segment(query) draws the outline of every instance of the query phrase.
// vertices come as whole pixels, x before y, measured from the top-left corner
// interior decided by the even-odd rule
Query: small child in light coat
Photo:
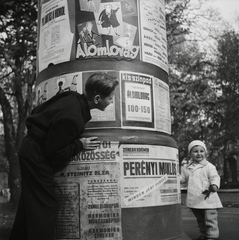
[[[188,147],[188,152],[191,158],[186,166],[182,167],[181,172],[180,182],[183,183],[188,182],[187,199],[187,207],[191,209],[197,220],[198,226],[201,234],[198,240],[214,240],[219,238],[218,217],[218,209],[223,207],[219,198],[217,192],[220,186],[220,177],[217,172],[215,166],[206,160],[206,156],[207,150],[205,145],[202,141],[196,140],[190,143]]]

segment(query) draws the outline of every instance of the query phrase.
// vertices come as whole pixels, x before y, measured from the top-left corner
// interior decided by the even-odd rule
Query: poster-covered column
[[[142,239],[182,239],[180,208],[180,187],[177,175],[178,169],[178,154],[177,145],[171,137],[171,124],[167,58],[167,50],[164,0],[132,0],[128,1],[116,0],[96,0],[92,1],[78,0],[39,0],[38,73],[36,88],[36,104],[39,104],[62,92],[73,91],[83,94],[86,82],[93,73],[106,73],[119,81],[112,104],[103,112],[96,109],[91,110],[92,119],[85,127],[84,137],[97,136],[101,143],[99,148],[94,151],[83,151],[71,159],[68,166],[57,173],[55,177],[56,185],[56,192],[59,203],[59,213],[57,218],[56,239],[66,240],[75,239],[129,240]],[[146,222],[134,220],[144,218]],[[150,221],[158,223],[150,225]]]

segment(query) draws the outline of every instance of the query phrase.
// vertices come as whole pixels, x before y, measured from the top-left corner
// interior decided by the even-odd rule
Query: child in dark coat
[[[26,124],[28,131],[28,135],[24,138],[19,151],[19,159],[22,181],[22,190],[15,220],[9,240],[53,240],[58,209],[58,205],[55,193],[54,182],[55,166],[60,165],[66,166],[72,157],[76,155],[83,150],[95,150],[99,144],[98,137],[80,138],[85,128],[85,124],[91,119],[90,109],[95,109],[104,110],[112,101],[118,81],[103,73],[95,73],[87,81],[85,87],[85,95],[70,91],[61,93],[55,96],[33,109],[32,113],[26,120]]]

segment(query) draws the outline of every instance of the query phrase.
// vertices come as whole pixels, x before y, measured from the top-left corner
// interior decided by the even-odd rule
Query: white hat
[[[206,153],[207,151],[207,149],[205,145],[202,141],[198,140],[195,140],[191,142],[188,146],[188,153],[190,153],[191,149],[195,146],[202,146],[205,150]]]

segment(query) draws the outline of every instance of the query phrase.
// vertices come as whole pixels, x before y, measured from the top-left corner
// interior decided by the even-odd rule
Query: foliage
[[[199,38],[198,41],[192,41],[190,36],[192,24],[195,22],[188,17],[186,22],[178,19],[186,13],[188,9],[181,6],[189,5],[189,1],[169,1],[171,8],[171,10],[173,5],[177,11],[172,14],[178,17],[172,17],[170,12],[168,18],[172,18],[167,23],[168,25],[175,20],[172,26],[167,26],[168,29],[173,29],[176,34],[170,35],[172,31],[168,31],[168,41],[169,45],[168,49],[169,57],[169,76],[171,101],[172,123],[172,134],[178,143],[180,152],[180,160],[186,157],[186,151],[188,143],[194,139],[204,140],[210,150],[209,157],[213,162],[221,168],[223,168],[223,162],[226,157],[231,151],[230,144],[238,142],[238,57],[238,35],[228,29],[222,36],[218,35],[213,41],[208,38],[208,42],[213,42],[215,46],[218,46],[215,53],[208,54],[209,48],[203,49]],[[208,12],[208,18],[212,20],[211,15],[212,12]]]
[[[214,85],[218,93],[217,104],[214,109],[213,126],[217,125],[217,128],[214,127],[213,135],[217,137],[214,141],[214,145],[220,144],[227,147],[230,142],[235,143],[239,138],[239,128],[238,124],[239,120],[239,35],[233,31],[229,31],[224,33],[218,40],[218,52],[216,61],[217,65],[216,72],[216,76]]]
[[[205,140],[207,134],[205,126],[208,115],[210,115],[211,108],[215,105],[216,94],[210,86],[209,82],[211,73],[214,66],[209,62],[205,60],[203,54],[199,52],[196,44],[189,44],[185,43],[180,45],[180,51],[175,50],[176,54],[176,57],[170,67],[169,77],[170,79],[171,103],[172,125],[172,133],[176,139],[179,145],[179,149],[184,152],[188,144],[191,140],[198,139]],[[183,153],[182,159],[186,155]]]
[[[5,149],[7,158],[9,162],[9,183],[13,198],[12,200],[15,205],[17,202],[20,190],[20,176],[17,157],[17,154],[20,143],[24,135],[25,127],[24,121],[31,108],[31,103],[32,89],[35,79],[36,40],[37,0],[26,1],[20,0],[18,1],[0,1],[0,64],[1,69],[0,78],[0,104],[2,111],[4,130]]]
[[[180,1],[182,0],[173,1],[167,0],[168,5],[167,7],[169,12],[166,16],[167,20],[168,38],[169,70],[169,76],[171,103],[172,127],[172,134],[178,143],[180,152],[180,162],[186,155],[186,149],[189,142],[194,139],[204,139],[206,134],[205,124],[206,118],[211,108],[215,103],[215,92],[210,88],[209,81],[212,76],[214,66],[208,59],[206,53],[200,51],[200,41],[189,41],[188,39],[192,31],[192,26],[195,24],[196,18],[205,17],[205,14],[187,16],[192,6],[190,5],[191,1]],[[203,2],[199,1],[200,5]]]

